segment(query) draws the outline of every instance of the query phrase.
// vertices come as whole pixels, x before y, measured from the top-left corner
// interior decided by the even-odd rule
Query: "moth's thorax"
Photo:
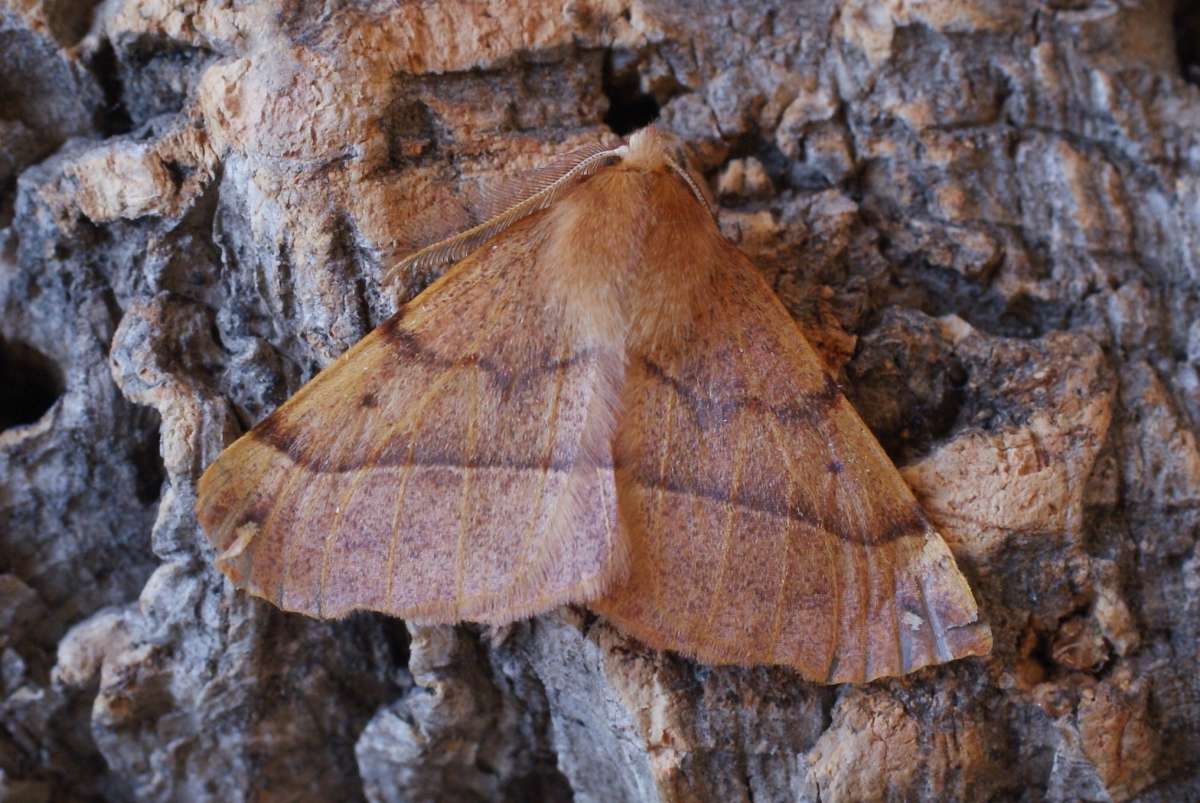
[[[675,170],[663,165],[647,169],[638,159],[628,158],[594,175],[549,210],[545,223],[548,235],[546,256],[552,260],[558,300],[570,309],[590,340],[624,346],[632,339],[641,342],[657,339],[657,332],[677,332],[688,324],[701,287],[708,283],[713,250],[726,248],[710,214]],[[655,141],[636,149],[636,136],[630,153],[650,159],[663,152]]]

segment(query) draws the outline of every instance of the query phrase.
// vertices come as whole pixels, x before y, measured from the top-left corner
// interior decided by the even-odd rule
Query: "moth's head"
[[[457,235],[425,247],[406,257],[389,270],[384,282],[390,282],[408,271],[429,268],[460,260],[488,240],[523,218],[548,207],[582,180],[605,168],[619,166],[626,170],[672,176],[683,184],[713,218],[714,205],[703,176],[694,166],[686,145],[678,137],[653,127],[647,127],[634,133],[627,143],[616,148],[597,146],[577,153],[531,182],[532,190],[517,194],[516,200],[487,219]]]
[[[667,168],[671,161],[684,165],[690,160],[686,146],[681,139],[670,133],[651,126],[639,130],[631,135],[626,146],[626,152],[622,161],[629,166],[648,170]]]
[[[636,131],[621,150],[622,163],[631,168],[649,171],[670,171],[686,184],[695,196],[711,213],[713,209],[713,202],[702,174],[696,169],[686,144],[676,136],[652,126]]]

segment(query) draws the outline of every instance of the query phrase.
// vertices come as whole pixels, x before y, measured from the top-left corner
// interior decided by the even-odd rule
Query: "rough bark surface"
[[[928,0],[428,2],[128,0],[0,0],[0,800],[699,800],[1197,800],[1200,782],[1200,12],[1182,0]],[[509,628],[418,628],[374,615],[326,624],[284,614],[233,591],[216,571],[192,512],[195,478],[219,450],[433,278],[407,276],[398,297],[380,290],[380,276],[406,250],[464,221],[463,200],[492,181],[614,130],[620,134],[653,120],[690,141],[720,200],[720,223],[770,277],[947,537],[995,633],[995,654],[856,688],[812,686],[784,670],[713,668],[646,650],[582,611],[567,608]]]

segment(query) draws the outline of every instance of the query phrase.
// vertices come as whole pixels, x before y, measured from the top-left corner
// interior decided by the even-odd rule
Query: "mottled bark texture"
[[[1200,798],[1200,448],[1200,12],[1182,0],[842,0],[688,2],[625,0],[465,3],[0,0],[0,800],[881,800],[886,799],[1183,800]],[[468,219],[462,206],[479,185],[614,130],[621,133],[653,120],[691,142],[719,197],[721,226],[754,258],[810,334],[950,542],[995,633],[995,654],[861,687],[815,687],[782,670],[711,668],[643,648],[573,608],[504,629],[411,627],[376,615],[319,624],[236,594],[216,571],[192,512],[195,478],[220,449],[432,278],[409,275],[395,297],[378,280],[406,249]]]

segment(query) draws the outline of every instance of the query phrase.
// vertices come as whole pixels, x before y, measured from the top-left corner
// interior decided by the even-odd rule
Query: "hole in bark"
[[[192,171],[187,167],[172,159],[168,159],[163,164],[176,190],[180,188],[186,180],[188,176]]]
[[[165,476],[165,469],[160,452],[160,429],[161,419],[156,410],[144,410],[145,414],[152,416],[153,426],[148,428],[140,442],[135,445],[130,455],[135,471],[135,492],[139,502],[146,506],[159,499]]]
[[[24,343],[0,338],[0,431],[35,422],[45,414],[63,393],[64,385],[61,372],[55,363],[43,354]]]
[[[386,168],[400,169],[409,165],[414,160],[435,151],[439,133],[435,114],[424,101],[403,95],[391,101],[380,122],[387,145]]]
[[[609,108],[603,119],[606,125],[616,134],[624,136],[650,124],[659,116],[660,106],[654,96],[642,91],[638,71],[631,69],[616,70],[614,66],[613,55],[610,51],[605,61],[602,80],[603,91],[609,102]]]
[[[96,50],[87,66],[92,71],[100,85],[105,97],[105,105],[97,114],[96,125],[105,135],[112,136],[127,133],[132,129],[132,121],[124,102],[116,55],[111,43],[106,38]]]
[[[1194,84],[1200,84],[1200,6],[1183,0],[1178,1],[1174,18],[1174,27],[1177,52],[1181,73],[1184,79]]]
[[[574,799],[573,791],[567,779],[558,769],[547,762],[541,773],[518,778],[505,786],[505,798],[515,800],[536,800],[548,803],[568,803]]]

